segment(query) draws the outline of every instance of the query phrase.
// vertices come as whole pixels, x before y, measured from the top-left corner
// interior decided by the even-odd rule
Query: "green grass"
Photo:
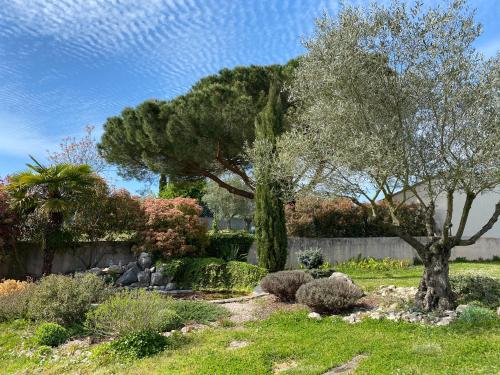
[[[280,363],[295,363],[296,367],[288,370],[283,374],[322,374],[331,368],[346,362],[357,354],[364,353],[369,356],[359,364],[356,374],[499,374],[500,319],[471,319],[457,322],[447,327],[431,327],[414,324],[367,320],[351,326],[337,318],[325,318],[320,321],[308,319],[306,311],[290,313],[277,313],[266,320],[248,324],[244,327],[213,328],[190,334],[175,347],[152,357],[133,361],[114,356],[94,355],[90,360],[68,355],[53,360],[30,354],[35,347],[32,339],[33,327],[27,324],[13,322],[0,324],[0,374],[27,373],[58,374],[62,373],[85,374],[258,374],[272,374],[273,366]],[[383,272],[353,270],[349,272],[359,284],[366,288],[374,288],[382,284],[417,285],[422,269],[419,265],[405,269]],[[500,277],[500,262],[452,263],[451,273],[474,272],[489,276]],[[229,351],[228,344],[234,340],[243,340],[249,342],[249,346]],[[105,352],[106,343],[94,346],[93,352]]]
[[[407,268],[398,269],[387,271],[380,271],[353,269],[343,269],[340,271],[346,273],[353,278],[354,281],[364,289],[368,291],[376,289],[382,285],[411,286],[418,286],[421,277],[423,272],[423,266],[411,266]],[[454,262],[450,264],[450,274],[476,273],[485,276],[500,278],[500,261],[492,262]]]

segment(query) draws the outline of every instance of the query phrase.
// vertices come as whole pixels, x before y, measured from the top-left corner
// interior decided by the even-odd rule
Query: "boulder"
[[[103,275],[103,271],[99,268],[98,267],[95,267],[90,269],[89,268],[88,272],[92,273],[98,276],[99,276]]]
[[[120,274],[124,272],[125,270],[123,266],[117,265],[112,265],[110,266],[104,270],[107,274]]]
[[[151,285],[154,286],[160,286],[165,285],[163,274],[160,272],[153,272],[151,275]]]
[[[175,290],[177,287],[175,283],[169,282],[169,283],[165,285],[164,290],[167,291]]]
[[[138,282],[140,286],[149,286],[151,281],[151,273],[149,269],[145,269],[145,270],[138,272],[137,277]]]
[[[138,266],[134,264],[134,266],[130,268],[124,273],[120,276],[116,282],[117,286],[127,286],[131,284],[136,283],[138,280],[138,274],[140,270]]]
[[[137,266],[137,262],[129,262],[125,267],[126,271],[127,270],[135,266]]]
[[[321,320],[322,318],[320,314],[316,312],[312,312],[308,314],[308,318],[312,319]]]
[[[150,254],[145,252],[142,252],[139,256],[137,262],[142,270],[148,269],[152,267],[153,262]]]

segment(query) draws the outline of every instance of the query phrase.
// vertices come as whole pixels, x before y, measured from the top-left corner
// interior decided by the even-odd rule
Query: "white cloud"
[[[55,149],[57,146],[57,140],[51,139],[40,133],[28,120],[20,118],[4,112],[0,112],[0,155],[9,157],[24,157],[27,159],[30,154],[39,158],[44,158],[47,149]]]

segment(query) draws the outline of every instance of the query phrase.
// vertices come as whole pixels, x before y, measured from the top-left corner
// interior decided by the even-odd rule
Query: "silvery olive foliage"
[[[480,33],[480,27],[474,23],[473,15],[462,1],[455,1],[445,8],[439,6],[425,11],[420,3],[411,7],[395,1],[390,6],[372,5],[368,8],[344,6],[335,19],[325,16],[317,21],[315,35],[305,43],[307,54],[301,59],[292,84],[287,88],[298,110],[293,114],[292,129],[278,141],[279,157],[273,161],[276,178],[288,183],[289,190],[297,191],[309,186],[357,200],[362,199],[374,204],[384,196],[392,209],[394,223],[398,225],[397,210],[399,203],[391,200],[392,195],[405,187],[416,194],[415,183],[424,183],[426,197],[417,197],[426,208],[443,192],[463,191],[473,196],[493,188],[500,183],[500,128],[498,119],[499,56],[487,59],[473,49],[473,43]],[[428,234],[433,238],[439,230],[433,227]]]
[[[286,88],[295,109],[290,115],[291,130],[277,141],[275,157],[262,157],[255,159],[261,163],[270,163],[275,177],[292,196],[302,191],[326,192],[349,198],[359,205],[361,201],[370,201],[373,215],[377,216],[381,198],[388,205],[392,220],[391,229],[415,249],[424,263],[424,273],[416,298],[417,306],[425,310],[450,309],[456,303],[448,278],[449,270],[448,263],[452,247],[473,244],[494,225],[500,214],[500,201],[492,203],[492,214],[479,231],[466,239],[462,238],[473,201],[480,194],[500,186],[500,136],[499,113],[500,54],[486,60],[472,45],[481,32],[465,2],[461,0],[426,8],[420,3],[409,5],[396,0],[387,5],[373,4],[367,7],[343,6],[333,19],[326,15],[317,21],[315,35],[304,43],[308,51],[300,60],[291,84]],[[426,241],[421,240],[409,235],[400,225],[398,209],[406,202],[394,196],[401,190],[417,199],[426,214]],[[453,203],[456,192],[464,193],[466,198],[458,223],[452,229]],[[434,222],[437,197],[445,197],[445,218],[439,226]],[[265,155],[265,145],[258,145],[254,155]]]

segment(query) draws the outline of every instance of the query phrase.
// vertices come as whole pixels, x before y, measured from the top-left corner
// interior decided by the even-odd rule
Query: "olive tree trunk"
[[[455,305],[455,297],[450,285],[449,278],[449,260],[451,252],[451,247],[439,244],[435,244],[431,246],[423,257],[424,270],[415,299],[416,306],[422,310],[426,311],[441,310],[447,310],[454,309]]]

